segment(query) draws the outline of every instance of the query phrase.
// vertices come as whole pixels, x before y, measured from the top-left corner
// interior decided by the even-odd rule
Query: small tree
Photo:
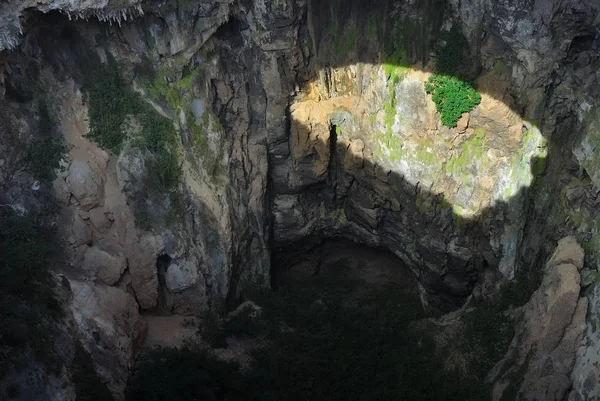
[[[481,102],[481,96],[474,89],[471,85],[456,77],[443,75],[432,75],[425,84],[425,90],[428,94],[432,94],[432,99],[436,105],[436,109],[441,115],[441,119],[443,124],[449,127],[456,127],[458,121],[461,117],[462,113],[469,112],[477,105]]]

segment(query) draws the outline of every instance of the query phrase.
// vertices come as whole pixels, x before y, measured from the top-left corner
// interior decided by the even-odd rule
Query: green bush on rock
[[[474,89],[471,85],[456,77],[441,75],[432,75],[425,84],[425,90],[428,94],[432,94],[432,99],[436,105],[436,109],[441,115],[441,119],[443,124],[449,127],[456,127],[458,121],[461,117],[462,113],[469,112],[477,105],[481,102],[481,96]]]
[[[103,148],[119,154],[124,142],[129,138],[131,144],[144,152],[144,161],[146,172],[141,187],[134,196],[134,212],[136,216],[136,226],[149,231],[158,222],[147,209],[149,203],[167,205],[168,210],[163,213],[164,221],[170,224],[182,215],[182,195],[178,185],[183,172],[178,153],[178,137],[172,120],[162,115],[138,93],[123,81],[116,65],[109,65],[100,67],[93,75],[93,79],[86,85],[89,103],[89,123],[90,129],[88,137]],[[178,98],[177,90],[171,89],[173,99]],[[132,127],[138,126],[138,134]]]
[[[141,108],[141,103],[137,95],[122,81],[118,69],[107,67],[99,69],[94,75],[93,83],[89,84],[87,90],[89,102],[89,138],[98,143],[101,147],[118,153],[126,135],[123,128],[127,115],[139,112]]]

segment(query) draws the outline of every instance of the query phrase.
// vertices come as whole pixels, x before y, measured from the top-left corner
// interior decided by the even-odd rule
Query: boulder
[[[106,233],[109,229],[111,224],[110,220],[106,217],[105,211],[103,207],[101,207],[90,210],[89,214],[90,220],[95,228],[101,233]]]
[[[127,265],[126,257],[121,253],[112,254],[96,246],[92,246],[86,250],[82,267],[86,271],[94,278],[101,283],[107,285],[112,285],[116,283],[123,273]]]
[[[52,191],[55,198],[59,200],[63,205],[68,205],[70,198],[71,194],[68,186],[63,178],[59,177],[52,182]]]
[[[182,260],[175,263],[169,264],[165,273],[165,279],[167,288],[173,292],[180,292],[195,285],[199,277],[197,260]]]
[[[102,180],[99,175],[94,172],[86,162],[80,161],[76,161],[71,164],[69,171],[69,174],[65,180],[70,191],[77,200],[82,208],[88,211],[98,205],[102,199],[103,195],[103,187]]]
[[[159,286],[156,262],[159,255],[163,253],[164,247],[163,238],[158,235],[154,235],[146,233],[139,236],[132,222],[127,230],[126,237],[125,252],[129,265],[129,269],[132,281],[132,286],[139,304],[142,309],[149,309],[155,307],[158,301],[158,286]]]

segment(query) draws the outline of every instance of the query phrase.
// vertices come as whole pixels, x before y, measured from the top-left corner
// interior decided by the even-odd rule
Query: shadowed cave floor
[[[488,354],[481,339],[498,329],[496,322],[490,326],[489,310],[482,314],[467,313],[468,319],[447,320],[444,324],[433,323],[422,309],[415,277],[393,254],[343,241],[329,241],[316,247],[287,269],[278,269],[275,275],[276,291],[258,291],[247,295],[246,301],[224,319],[204,315],[194,344],[178,349],[164,349],[140,360],[131,381],[130,400],[190,400],[193,395],[211,394],[200,399],[227,400],[402,400],[410,401],[451,400],[461,401],[490,399],[490,388],[485,382],[485,374],[505,349],[498,349],[499,354]]]

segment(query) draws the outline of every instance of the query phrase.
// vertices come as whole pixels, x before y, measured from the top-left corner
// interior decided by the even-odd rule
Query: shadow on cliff
[[[502,277],[497,272],[504,251],[514,252],[508,263],[515,267],[521,265],[517,276],[528,280],[535,272],[539,263],[522,264],[517,258],[522,235],[510,236],[500,249],[494,249],[491,242],[503,239],[508,221],[497,222],[505,216],[519,233],[524,228],[519,219],[525,219],[530,205],[528,190],[543,176],[539,166],[545,166],[546,158],[534,157],[529,160],[529,168],[532,179],[530,186],[523,186],[507,200],[492,200],[491,205],[468,217],[461,214],[442,192],[434,192],[417,182],[410,182],[398,171],[378,164],[370,153],[353,151],[351,140],[339,140],[335,134],[336,126],[331,123],[329,136],[319,132],[314,147],[329,150],[326,170],[316,175],[313,169],[320,161],[316,151],[296,161],[291,155],[291,170],[304,176],[305,182],[292,187],[274,181],[274,228],[273,271],[290,267],[330,239],[343,238],[371,247],[390,251],[412,270],[425,291],[426,304],[439,311],[448,311],[460,306],[481,281],[482,272],[490,269],[499,281]],[[297,131],[293,134],[305,139],[314,134],[315,126],[308,127],[299,122],[294,122]]]
[[[503,257],[507,257],[505,271],[510,275],[519,268],[519,277],[534,270],[547,255],[541,235],[553,241],[555,233],[548,233],[543,225],[544,217],[536,209],[535,198],[529,188],[534,185],[554,185],[564,159],[568,159],[578,136],[574,136],[559,144],[548,136],[548,153],[546,157],[532,157],[529,161],[531,181],[505,199],[491,199],[490,205],[467,217],[441,192],[430,191],[419,182],[410,182],[401,172],[376,164],[370,148],[349,157],[361,168],[349,170],[343,166],[352,147],[349,141],[336,141],[334,117],[329,119],[331,135],[316,134],[320,142],[299,161],[292,154],[291,168],[307,172],[308,179],[297,185],[285,185],[273,178],[275,195],[294,196],[299,200],[291,206],[302,210],[296,225],[302,227],[303,239],[286,233],[280,241],[276,216],[274,226],[274,267],[288,267],[298,255],[313,247],[325,238],[344,237],[356,242],[390,250],[410,266],[431,296],[435,307],[458,307],[471,292],[485,268],[497,270]],[[477,90],[503,103],[525,120],[535,121],[544,136],[545,108],[552,98],[552,86],[540,84],[541,93],[532,102],[512,86],[511,65],[518,62],[510,48],[492,28],[486,31],[477,30],[469,40],[461,33],[464,27],[457,21],[449,31],[446,23],[452,20],[450,5],[442,0],[429,0],[421,2],[396,2],[389,0],[363,0],[339,1],[311,0],[308,6],[306,47],[303,51],[311,55],[305,86],[321,85],[325,99],[344,95],[345,86],[333,78],[336,71],[343,77],[345,67],[353,65],[387,65],[385,69],[405,67],[432,73],[439,71],[473,82]],[[575,57],[577,51],[591,48],[590,37],[575,37],[569,48],[569,57]],[[317,175],[306,166],[322,163],[322,149],[330,149],[328,171]],[[559,118],[548,130],[569,130],[577,123],[573,115]],[[315,126],[292,120],[299,136],[308,141]],[[352,192],[362,185],[370,193],[358,203]],[[479,62],[484,51],[491,67],[484,71]],[[448,252],[450,240],[457,240],[457,247],[468,251]],[[358,97],[365,88],[361,77],[355,77],[357,90]],[[527,232],[525,221],[542,220]],[[414,245],[410,251],[396,248],[399,243]],[[401,204],[397,210],[390,204],[391,197]],[[325,213],[315,209],[315,205],[324,205]],[[341,210],[346,221],[339,224]],[[540,249],[531,248],[531,243],[540,245]],[[552,24],[565,23],[560,18]],[[445,251],[439,243],[448,245]],[[363,205],[370,205],[368,213]],[[526,235],[535,239],[526,241]],[[310,219],[322,221],[314,224]],[[478,175],[476,170],[468,173]]]

